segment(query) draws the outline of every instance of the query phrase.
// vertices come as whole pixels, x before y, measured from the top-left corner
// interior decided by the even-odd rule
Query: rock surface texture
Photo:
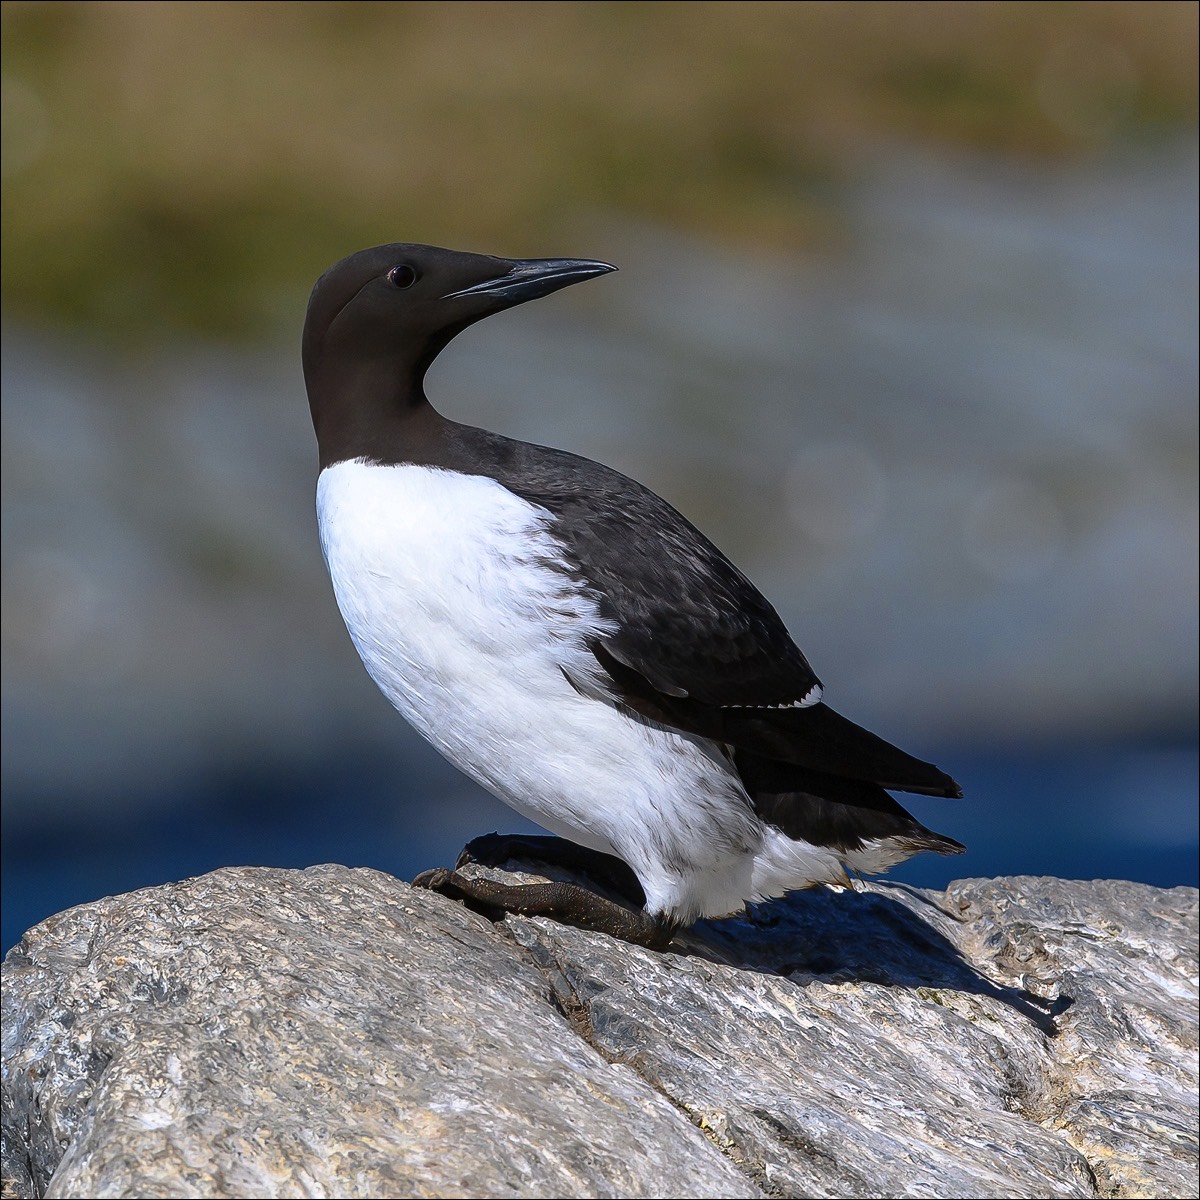
[[[4,964],[4,1195],[19,1197],[680,1197],[1185,1197],[1197,1195],[1197,891],[1026,877],[958,882],[943,894],[884,884],[799,895],[738,920],[702,925],[661,954],[539,919],[485,917],[375,871],[325,866],[307,870],[233,869],[76,908],[37,925]]]

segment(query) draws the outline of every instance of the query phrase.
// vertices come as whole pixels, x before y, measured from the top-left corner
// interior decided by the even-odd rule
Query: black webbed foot
[[[437,868],[422,873],[413,880],[413,886],[430,889],[457,900],[493,919],[505,911],[530,916],[547,916],[562,923],[609,934],[615,938],[651,949],[665,949],[676,930],[673,924],[640,911],[633,911],[575,884],[559,882],[528,884],[504,884],[490,879],[469,877],[458,871]]]
[[[510,862],[554,865],[586,877],[640,909],[645,906],[645,895],[635,874],[620,858],[586,848],[562,838],[549,836],[491,833],[474,839],[466,845],[455,864],[456,869],[471,864],[500,868]]]

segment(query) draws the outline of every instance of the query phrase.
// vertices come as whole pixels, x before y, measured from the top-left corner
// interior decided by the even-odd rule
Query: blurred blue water
[[[38,823],[4,820],[2,945],[5,952],[37,921],[76,903],[183,878],[227,865],[305,866],[325,862],[373,867],[407,879],[428,866],[450,864],[466,839],[492,830],[531,831],[535,827],[469,784],[430,752],[408,777],[396,777],[391,765],[356,757],[273,770],[228,768],[177,792],[171,805],[141,812],[127,804],[91,806],[91,816]],[[968,844],[965,855],[949,858],[921,854],[890,875],[918,886],[943,887],[954,878],[1046,873],[1069,878],[1121,878],[1165,886],[1198,885],[1197,745],[1181,741],[943,750],[936,757],[963,782],[968,796],[957,803],[908,796],[904,802],[927,824]],[[36,811],[37,804],[22,803],[18,811]]]

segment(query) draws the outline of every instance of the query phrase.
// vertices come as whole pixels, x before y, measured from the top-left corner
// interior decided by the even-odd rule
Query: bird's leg
[[[431,889],[473,907],[482,906],[491,917],[497,910],[531,916],[547,916],[557,921],[608,934],[618,939],[651,949],[664,949],[670,942],[676,927],[665,919],[652,917],[644,911],[633,911],[575,884],[559,882],[528,884],[505,884],[484,878],[473,878],[441,867],[417,875],[412,886]]]
[[[646,904],[644,892],[634,872],[620,858],[586,848],[563,838],[548,836],[491,833],[474,839],[466,845],[455,865],[456,869],[471,864],[501,868],[508,861],[550,864],[583,874],[640,909]]]

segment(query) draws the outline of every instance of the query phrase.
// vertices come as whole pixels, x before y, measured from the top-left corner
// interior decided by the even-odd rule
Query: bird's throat
[[[359,459],[405,462],[411,449],[429,440],[442,420],[429,403],[423,389],[424,371],[392,362],[375,360],[340,364],[337,372],[320,372],[306,380],[321,469],[338,462]]]

